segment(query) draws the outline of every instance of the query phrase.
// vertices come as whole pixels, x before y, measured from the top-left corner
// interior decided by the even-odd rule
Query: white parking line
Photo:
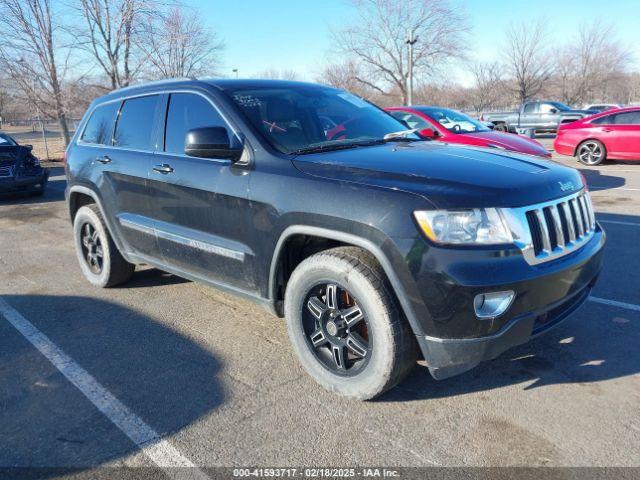
[[[596,297],[590,296],[587,300],[597,303],[608,305],[640,312],[640,305],[631,304],[629,303],[612,300]]]
[[[607,220],[602,220],[598,219],[598,223],[612,224],[629,226],[633,226],[640,227],[640,223],[628,222],[619,221]]]
[[[55,345],[52,341],[5,301],[0,298],[0,314],[36,348],[116,426],[136,444],[158,467],[165,469],[180,467],[194,467],[196,466],[167,441],[160,438],[160,435],[122,403],[85,370]],[[194,468],[190,472],[190,478],[209,478],[200,470]],[[171,476],[180,474],[180,470],[174,471],[169,470],[165,472]]]

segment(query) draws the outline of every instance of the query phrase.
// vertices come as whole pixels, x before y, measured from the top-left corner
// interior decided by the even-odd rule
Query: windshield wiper
[[[374,140],[371,140],[359,142],[341,143],[327,144],[304,147],[290,152],[288,152],[292,155],[296,155],[329,151],[354,148],[367,146],[378,145],[385,142],[382,140],[372,139]]]
[[[416,141],[421,139],[407,138],[407,136],[416,133],[419,129],[409,129],[406,130],[385,134],[382,140],[386,142],[391,141],[396,141],[400,140],[405,141]]]

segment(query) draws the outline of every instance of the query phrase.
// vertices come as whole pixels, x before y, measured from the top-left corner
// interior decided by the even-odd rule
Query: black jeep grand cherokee
[[[92,103],[67,153],[67,195],[79,262],[87,279],[105,288],[129,280],[136,264],[147,264],[257,301],[286,320],[290,338],[304,368],[324,387],[346,396],[369,399],[394,386],[410,371],[420,350],[434,378],[444,378],[468,370],[560,322],[585,301],[600,271],[605,234],[595,220],[590,197],[578,172],[534,157],[480,148],[458,147],[422,140],[392,116],[350,93],[325,86],[282,81],[188,80],[157,83],[116,91]]]

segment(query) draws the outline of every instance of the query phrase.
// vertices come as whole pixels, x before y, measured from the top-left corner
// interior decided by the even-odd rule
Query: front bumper
[[[568,317],[588,298],[601,270],[605,235],[598,225],[593,236],[582,248],[564,257],[534,266],[528,265],[517,255],[496,256],[493,251],[447,251],[449,257],[434,270],[435,265],[423,260],[422,265],[414,274],[429,314],[427,322],[423,322],[423,332],[416,336],[428,366],[435,379],[439,379],[465,372],[485,360],[493,359],[511,347],[524,343],[534,336],[542,333]],[[515,291],[515,298],[505,315],[491,319],[478,319],[473,309],[473,299],[477,294],[503,291]],[[441,250],[431,258],[440,258],[445,251]]]
[[[27,190],[38,185],[46,186],[49,176],[49,170],[44,168],[36,174],[17,175],[12,177],[4,178],[0,178],[0,193],[8,193],[19,192]]]
[[[418,337],[418,343],[424,355],[428,359],[428,367],[433,377],[439,380],[460,374],[473,368],[483,361],[494,359],[507,350],[515,346],[526,343],[532,338],[545,332],[555,326],[568,317],[586,301],[591,291],[596,279],[595,277],[592,284],[575,293],[570,297],[550,305],[538,311],[530,313],[514,319],[498,333],[487,337],[464,339],[442,339],[431,337]]]

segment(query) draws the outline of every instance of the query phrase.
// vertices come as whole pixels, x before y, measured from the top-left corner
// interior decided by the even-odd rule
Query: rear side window
[[[535,113],[537,110],[538,104],[534,102],[529,103],[525,104],[524,109],[524,113]]]
[[[222,127],[226,128],[232,140],[232,136],[228,126],[225,121],[214,107],[206,99],[199,95],[188,93],[176,93],[170,95],[165,132],[165,152],[179,154],[184,154],[185,140],[187,132],[192,129],[204,127]]]
[[[124,148],[143,150],[153,150],[153,140],[152,138],[156,107],[158,102],[158,95],[147,96],[129,99],[124,102],[117,121],[114,139],[114,145]]]
[[[80,140],[85,143],[100,145],[110,145],[116,116],[118,110],[121,102],[115,102],[99,106],[93,111]]]
[[[633,112],[627,112],[616,114],[614,123],[618,125],[640,125],[640,112],[631,111]]]

